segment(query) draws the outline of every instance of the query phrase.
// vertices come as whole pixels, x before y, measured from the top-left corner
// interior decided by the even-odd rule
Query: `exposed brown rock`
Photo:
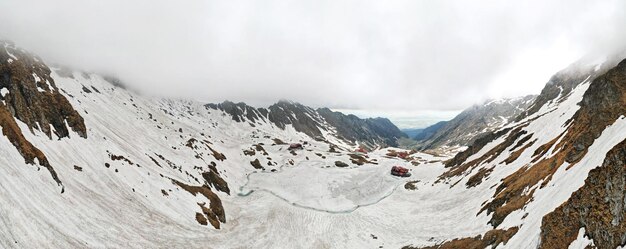
[[[410,181],[406,183],[405,182],[404,188],[408,190],[417,190],[417,186],[415,184],[421,181],[417,180],[413,180],[415,181]]]
[[[198,146],[194,145],[197,141],[195,138],[191,138],[186,142],[185,146],[186,146],[192,149],[197,149],[197,147]]]
[[[34,129],[41,130],[51,138],[53,130],[49,127],[53,126],[55,135],[60,138],[69,137],[69,133],[67,125],[81,137],[87,137],[86,128],[83,119],[64,96],[59,91],[50,75],[51,71],[43,62],[42,60],[22,50],[10,46],[6,49],[0,49],[0,89],[5,88],[10,92],[4,96],[0,98],[6,102],[6,107],[11,114],[18,119],[28,125],[29,128],[32,132]],[[6,50],[18,58],[10,63],[6,61],[10,58]]]
[[[250,162],[251,165],[256,169],[264,169],[261,165],[260,161],[258,159],[254,159],[256,160]]]
[[[254,146],[255,150],[259,152],[263,155],[268,155],[268,154],[264,148],[263,148],[261,144],[255,144]]]
[[[509,164],[515,161],[525,150],[534,144],[537,140],[538,139],[535,139],[518,150],[510,154],[510,156],[506,159],[504,161],[505,164]],[[513,149],[515,149],[514,147]]]
[[[4,135],[15,146],[28,164],[34,164],[36,159],[39,164],[47,169],[57,184],[63,186],[55,171],[48,161],[45,155],[25,138],[15,119],[20,120],[28,126],[32,133],[34,129],[41,130],[51,139],[53,129],[56,136],[60,138],[69,137],[69,133],[67,125],[80,136],[86,138],[87,134],[83,119],[59,91],[50,75],[51,71],[39,58],[15,47],[11,43],[0,42],[0,65],[0,89],[7,88],[8,92],[0,98],[0,124]],[[9,56],[10,52],[14,57]]]
[[[478,170],[479,171],[467,180],[466,186],[469,188],[477,186],[481,183],[483,179],[490,175],[494,168],[495,167],[490,167],[492,168],[482,168]]]
[[[450,241],[445,242],[441,244],[432,246],[424,247],[418,247],[406,246],[402,249],[482,249],[486,248],[490,246],[495,249],[501,244],[506,244],[510,238],[514,236],[517,233],[518,229],[517,227],[512,227],[506,230],[494,229],[489,231],[483,236],[479,235],[475,237],[455,239]]]
[[[197,212],[196,213],[196,219],[198,223],[205,226],[209,224],[208,223],[207,219],[204,214]]]
[[[206,208],[204,203],[198,204],[201,208],[204,214],[211,223],[216,229],[220,229],[220,222],[225,223],[226,221],[224,209],[222,205],[221,199],[214,193],[213,193],[209,187],[205,185],[201,186],[193,186],[185,184],[176,180],[172,179],[172,182],[180,187],[184,190],[190,193],[195,196],[198,194],[202,194],[204,196],[210,201],[209,208]]]
[[[35,158],[40,166],[45,167],[50,173],[53,179],[58,185],[62,186],[62,183],[53,167],[49,163],[45,155],[25,138],[21,130],[14,119],[1,102],[0,105],[0,125],[2,128],[2,132],[15,147],[25,160],[26,163],[31,164],[35,164]]]

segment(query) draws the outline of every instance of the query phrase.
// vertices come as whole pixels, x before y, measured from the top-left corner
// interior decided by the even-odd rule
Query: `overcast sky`
[[[148,93],[190,98],[213,102],[225,100],[244,101],[259,106],[267,105],[279,99],[289,99],[309,105],[345,109],[421,111],[430,110],[458,110],[489,98],[510,97],[538,93],[552,74],[587,53],[604,53],[614,51],[626,43],[626,0],[453,1],[439,0],[374,1],[302,0],[229,0],[221,1],[199,0],[172,1],[158,0],[39,0],[1,0],[0,36],[15,41],[20,46],[37,53],[50,62],[57,62],[81,69],[115,74],[131,86]]]

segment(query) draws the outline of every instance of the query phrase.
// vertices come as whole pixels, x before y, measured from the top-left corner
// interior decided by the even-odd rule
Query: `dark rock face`
[[[206,104],[205,107],[206,108],[223,111],[231,115],[233,120],[237,122],[241,122],[250,121],[251,123],[255,123],[259,121],[264,121],[267,113],[266,111],[265,114],[259,110],[253,107],[249,106],[242,102],[238,103],[234,103],[229,101],[224,101],[223,103],[217,104]]]
[[[37,129],[42,131],[51,138],[53,131],[58,138],[69,137],[68,126],[82,137],[86,138],[87,134],[83,119],[59,91],[50,75],[50,70],[41,59],[5,43],[5,49],[0,49],[0,90],[5,88],[9,91],[0,98],[4,102],[3,107],[8,109],[11,114],[21,121],[27,124],[30,130]]]
[[[322,125],[324,122],[323,118],[313,109],[298,103],[286,101],[279,101],[279,102],[269,107],[269,120],[282,129],[284,129],[287,125],[291,124],[296,131],[302,132],[314,138],[322,136],[322,132],[321,131],[325,129]]]
[[[593,240],[597,248],[615,248],[626,243],[626,223],[623,219],[626,215],[626,139],[608,152],[602,166],[592,170],[586,180],[584,186],[572,194],[569,200],[543,218],[541,229],[541,248],[565,248],[576,239],[580,228],[585,228],[585,235]]]
[[[527,109],[533,101],[535,97],[533,94],[522,98],[510,99],[499,101],[491,101],[481,105],[475,105],[465,110],[453,119],[444,123],[438,123],[425,129],[428,131],[415,138],[417,139],[421,149],[432,149],[443,146],[452,146],[456,145],[465,146],[470,145],[478,138],[486,134],[494,131],[507,124],[512,119],[521,114],[523,110]]]

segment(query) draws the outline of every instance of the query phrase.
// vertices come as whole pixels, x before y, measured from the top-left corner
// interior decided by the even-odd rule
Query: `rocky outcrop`
[[[201,225],[203,220],[208,220],[215,229],[220,229],[220,224],[226,222],[226,217],[224,209],[222,203],[221,199],[206,185],[196,186],[188,185],[182,182],[172,179],[172,183],[182,188],[182,189],[195,196],[199,194],[204,196],[210,202],[208,208],[206,207],[206,203],[198,203],[198,205],[202,211],[201,216],[205,217],[199,217],[196,212],[195,218]]]
[[[220,175],[214,163],[210,165],[209,166],[210,171],[202,173],[202,177],[205,179],[207,185],[212,187],[219,191],[223,192],[229,195],[230,195],[230,190],[227,183]]]
[[[496,130],[509,123],[509,121],[518,116],[533,103],[534,95],[519,98],[498,100],[489,101],[481,105],[475,105],[465,110],[453,119],[444,123],[438,123],[425,129],[427,133],[424,132],[415,138],[418,142],[419,149],[434,149],[443,146],[465,146],[470,145],[478,138]]]
[[[16,119],[26,124],[30,131],[39,130],[51,138],[53,134],[60,139],[70,136],[69,128],[85,139],[87,134],[83,119],[59,91],[50,75],[51,71],[40,58],[16,47],[11,42],[0,42],[0,123],[3,133],[24,158],[26,163],[31,164],[37,163],[47,169],[57,184],[62,185],[60,179],[42,151],[37,148],[25,138],[17,123]]]
[[[573,193],[569,199],[555,210],[544,217],[542,221],[541,232],[541,248],[565,248],[576,239],[580,228],[585,228],[585,236],[593,240],[597,248],[615,248],[626,243],[626,222],[626,211],[626,139],[607,153],[602,166],[590,171],[583,187]]]
[[[87,137],[86,129],[83,119],[59,91],[50,75],[51,71],[39,58],[13,46],[8,43],[4,43],[4,49],[0,49],[0,89],[3,93],[0,99],[3,100],[4,107],[15,117],[26,124],[31,131],[35,129],[43,131],[48,137],[52,138],[52,133],[61,138],[70,136],[69,127],[81,137]]]

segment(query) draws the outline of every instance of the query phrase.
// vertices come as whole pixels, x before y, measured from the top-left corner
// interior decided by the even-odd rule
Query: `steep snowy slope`
[[[485,199],[476,217],[488,217],[490,226],[494,229],[479,236],[449,241],[440,247],[445,248],[462,245],[479,248],[498,243],[494,236],[514,229],[507,237],[506,247],[517,248],[567,248],[570,244],[584,247],[592,243],[601,248],[614,248],[624,244],[623,229],[610,227],[622,227],[623,207],[623,189],[611,190],[616,183],[619,187],[623,182],[619,176],[602,176],[610,179],[598,180],[598,173],[593,173],[585,185],[585,180],[593,168],[600,167],[597,171],[616,170],[614,165],[624,166],[623,148],[626,134],[626,61],[622,62],[607,71],[611,66],[597,67],[575,65],[576,77],[570,77],[569,81],[551,82],[545,88],[570,89],[554,96],[550,91],[544,91],[535,104],[545,103],[536,111],[531,110],[517,122],[512,123],[489,136],[482,137],[465,151],[446,163],[449,170],[440,177],[440,181],[450,184],[452,189],[457,188],[479,189],[483,192],[492,193],[490,198]],[[607,189],[590,194],[591,189],[603,189]],[[553,95],[552,99],[545,101],[547,94]],[[594,213],[607,207],[610,211]]]

